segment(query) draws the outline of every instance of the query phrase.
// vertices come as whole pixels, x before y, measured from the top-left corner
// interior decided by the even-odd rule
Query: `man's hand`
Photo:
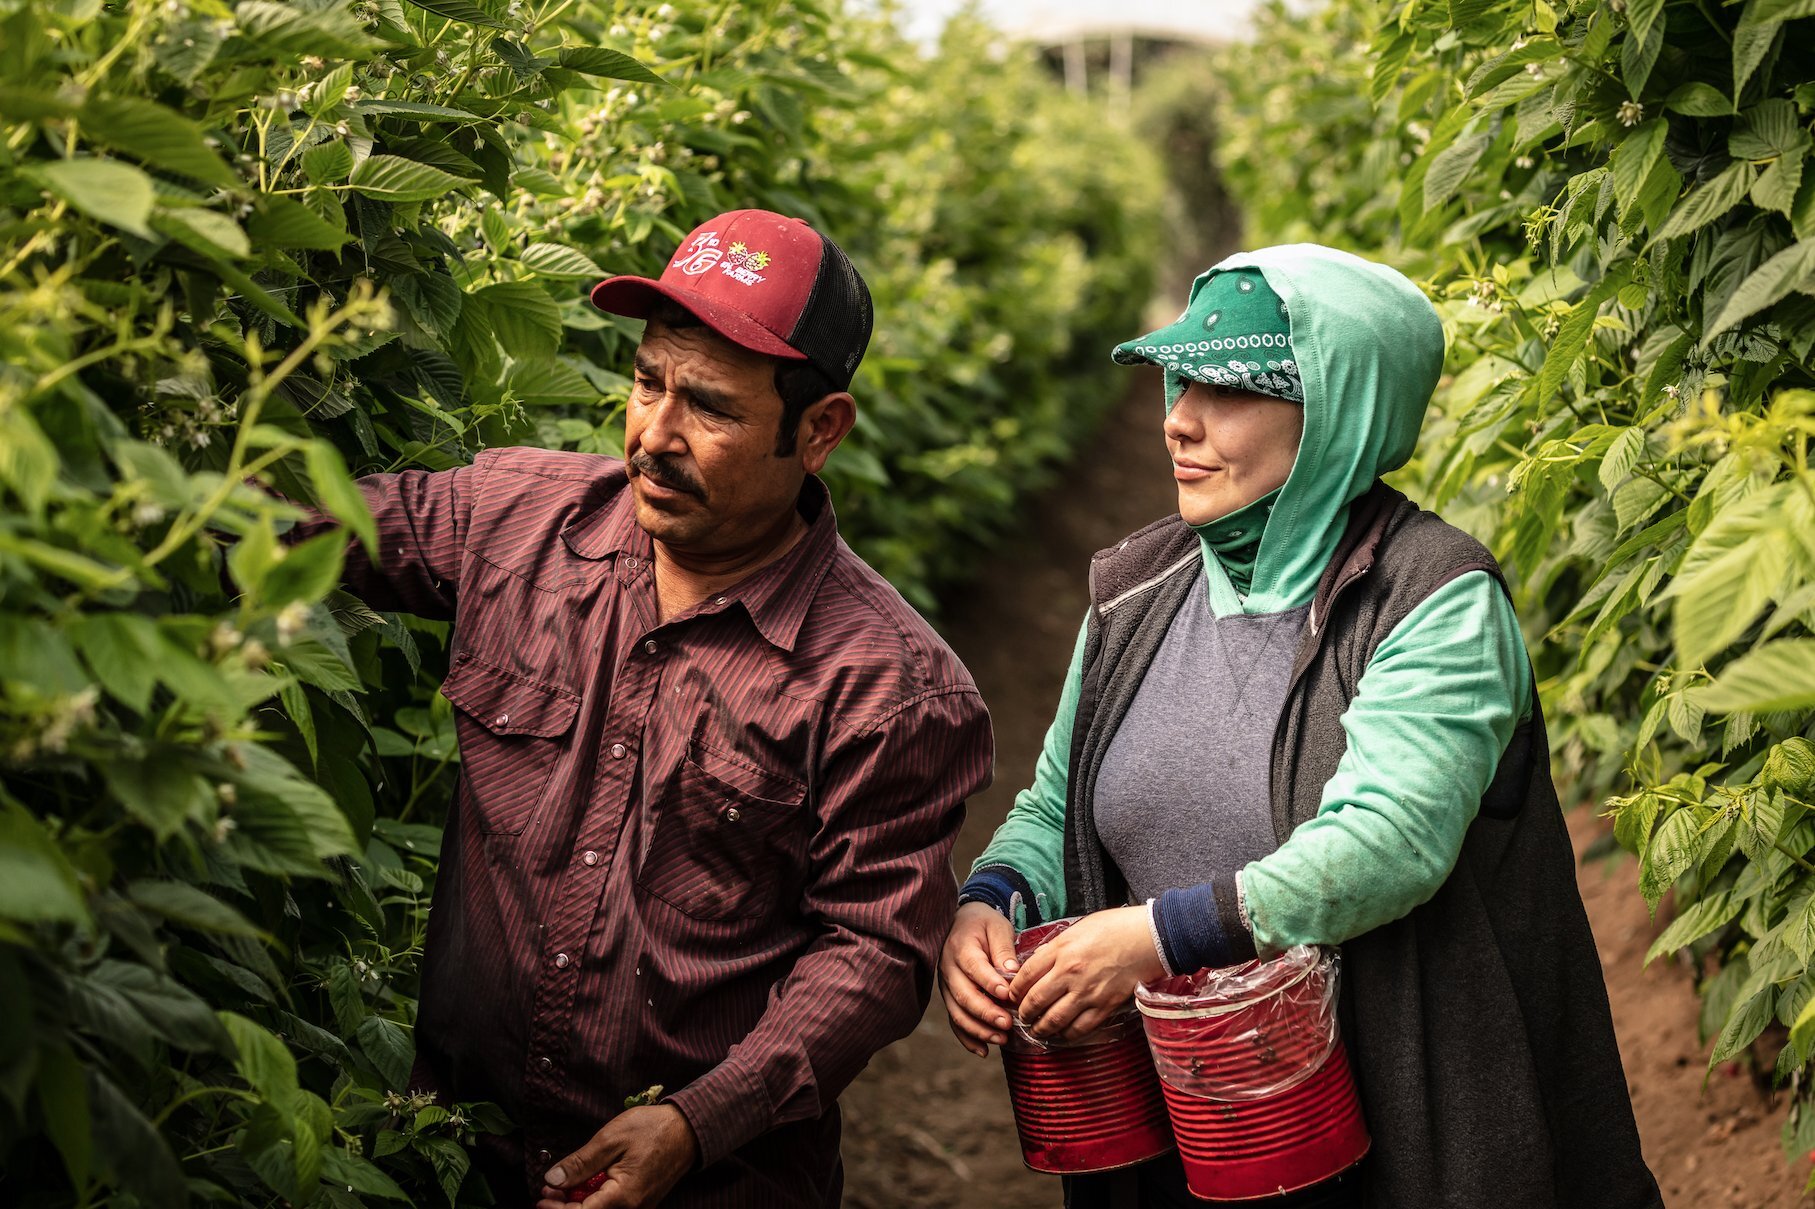
[[[983,903],[966,903],[960,907],[941,954],[939,969],[941,992],[954,1035],[969,1052],[987,1057],[989,1043],[1003,1044],[1011,1021],[1007,1010],[1009,986],[1001,971],[1011,975],[1019,968],[1015,957],[1014,926],[996,910]]]
[[[547,1183],[535,1209],[568,1209],[568,1189],[577,1189],[596,1174],[604,1174],[603,1185],[582,1200],[583,1209],[643,1209],[656,1205],[692,1167],[698,1156],[698,1143],[684,1115],[670,1104],[628,1109],[601,1128],[590,1141],[552,1167],[544,1177]]]
[[[1166,972],[1150,931],[1147,907],[1137,905],[1092,913],[1051,939],[1028,957],[1009,989],[1020,1020],[1031,1034],[1043,1040],[1077,1041],[1093,1032],[1108,1016],[1128,1003],[1138,983],[1161,977]]]

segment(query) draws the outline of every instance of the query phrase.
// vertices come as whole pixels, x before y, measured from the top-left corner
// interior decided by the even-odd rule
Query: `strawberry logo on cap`
[[[765,280],[760,270],[767,268],[773,261],[767,252],[750,250],[744,242],[734,242],[729,249],[729,255],[725,257],[720,269],[724,274],[746,285],[755,285]]]

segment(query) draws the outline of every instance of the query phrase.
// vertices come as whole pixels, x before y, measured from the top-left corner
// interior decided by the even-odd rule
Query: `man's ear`
[[[856,410],[855,398],[847,392],[837,392],[824,396],[806,409],[801,418],[797,432],[797,448],[804,470],[810,474],[817,474],[854,425]]]

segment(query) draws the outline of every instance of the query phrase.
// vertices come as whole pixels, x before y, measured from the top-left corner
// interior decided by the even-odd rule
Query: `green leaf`
[[[1679,665],[1690,668],[1701,665],[1739,637],[1782,586],[1789,569],[1789,551],[1770,506],[1772,496],[1762,494],[1719,513],[1685,555],[1667,595],[1674,598],[1673,631]]]
[[[361,115],[375,117],[396,117],[437,123],[476,124],[487,120],[478,114],[460,108],[421,102],[387,99],[374,99],[360,102],[354,109]]]
[[[127,895],[136,904],[154,912],[175,923],[200,931],[257,938],[264,935],[236,909],[196,886],[180,881],[142,879],[127,886]]]
[[[1667,928],[1655,939],[1645,955],[1644,964],[1648,965],[1657,957],[1677,951],[1726,925],[1740,913],[1742,904],[1730,901],[1730,895],[1721,893],[1708,898],[1696,901],[1680,912]]]
[[[1423,205],[1426,212],[1436,209],[1455,195],[1463,181],[1479,162],[1493,140],[1493,131],[1483,130],[1460,138],[1446,147],[1433,158],[1423,180]]]
[[[364,160],[351,174],[350,183],[355,190],[368,196],[392,202],[424,201],[441,197],[473,182],[431,166],[389,155],[373,155]]]
[[[313,184],[328,184],[343,180],[354,169],[354,154],[346,142],[336,140],[319,144],[303,152],[301,161],[304,173]]]
[[[499,342],[508,354],[517,359],[551,356],[559,346],[563,335],[560,308],[543,288],[532,282],[495,283],[476,291],[473,296],[481,300]]]
[[[1665,24],[1660,21],[1651,25],[1648,32],[1641,31],[1635,20],[1631,35],[1623,42],[1621,54],[1621,77],[1632,99],[1637,100],[1642,94],[1665,42]],[[1661,0],[1636,0],[1634,7],[1639,3],[1651,4],[1661,9]]]
[[[532,243],[523,250],[519,260],[532,272],[544,276],[563,278],[604,278],[605,272],[582,252],[564,245],[549,243]]]
[[[1767,983],[1737,1006],[1729,1017],[1719,1036],[1710,1057],[1709,1066],[1710,1071],[1720,1063],[1728,1060],[1751,1044],[1762,1032],[1775,1016],[1776,985]]]
[[[337,1147],[330,1147],[322,1153],[322,1177],[327,1184],[345,1187],[360,1195],[409,1202],[411,1198],[394,1180],[373,1164],[362,1157],[356,1157]]]
[[[1663,894],[1680,875],[1695,864],[1698,852],[1699,826],[1695,809],[1678,808],[1667,817],[1654,833],[1641,862],[1640,890],[1653,913]]]
[[[1752,16],[1759,9],[1759,0],[1748,0],[1747,9],[1734,33],[1732,49],[1733,93],[1736,98],[1742,95],[1752,75],[1768,53],[1781,29],[1781,22],[1770,20],[1759,21]]]
[[[305,448],[305,465],[321,506],[344,525],[350,528],[371,555],[376,558],[378,550],[375,521],[365,498],[353,479],[339,450],[328,441],[317,439]]]
[[[1688,234],[1725,215],[1744,199],[1752,186],[1755,170],[1746,161],[1736,161],[1720,174],[1697,189],[1680,202],[1671,213],[1669,219],[1655,237],[1660,240]]]
[[[1664,8],[1664,0],[1629,0],[1627,7],[1628,40],[1644,41]]]
[[[202,208],[160,209],[153,218],[153,225],[156,230],[204,256],[225,255],[239,260],[251,256],[251,245],[246,233],[232,217],[218,211]]]
[[[1815,239],[1806,239],[1783,249],[1758,268],[1735,290],[1705,333],[1702,344],[1704,348],[1715,338],[1760,311],[1778,302],[1794,290],[1802,289],[1815,282]]]
[[[128,613],[89,613],[74,620],[69,627],[69,634],[89,669],[110,694],[137,713],[147,712],[157,677],[157,663],[165,643],[155,624],[148,618]]]
[[[601,393],[580,372],[561,360],[552,358],[515,362],[504,380],[504,387],[521,403],[531,405],[597,402]]]
[[[277,247],[335,251],[354,237],[344,228],[335,224],[293,199],[266,195],[259,199],[256,212],[248,221],[247,232],[256,243]]]
[[[561,67],[588,75],[623,80],[667,85],[668,82],[633,57],[616,50],[602,47],[568,47],[559,51],[556,60]]]
[[[1806,800],[1815,796],[1815,745],[1805,738],[1797,736],[1775,745],[1770,749],[1759,777],[1761,785]]]
[[[240,33],[263,49],[292,56],[313,55],[325,58],[362,58],[384,48],[384,43],[368,35],[349,9],[342,5],[312,6],[294,5],[271,0],[246,0],[233,11]]]
[[[66,1045],[37,1047],[37,1090],[44,1117],[44,1129],[61,1156],[73,1186],[79,1192],[87,1187],[92,1166],[93,1144],[86,1077],[81,1063]]]
[[[1793,214],[1796,197],[1804,176],[1805,159],[1803,153],[1799,152],[1773,161],[1761,174],[1751,191],[1752,201],[1762,209],[1774,210],[1787,216]]]
[[[439,1183],[451,1206],[456,1203],[459,1189],[471,1161],[464,1150],[452,1139],[441,1137],[420,1137],[414,1140],[414,1148],[429,1159]]]
[[[26,174],[78,210],[95,219],[147,239],[154,237],[148,222],[154,200],[153,186],[149,177],[138,168],[112,160],[88,158],[38,164],[26,170]]]
[[[1667,109],[1688,116],[1704,117],[1729,115],[1734,112],[1733,102],[1712,85],[1699,81],[1694,81],[1679,86],[1666,97],[1664,104]]]
[[[340,582],[346,538],[345,532],[329,531],[292,546],[280,547],[284,554],[266,572],[259,586],[259,595],[265,607],[276,608],[293,601],[311,603],[321,599]]]
[[[88,907],[75,869],[36,819],[17,807],[0,810],[0,919],[24,923],[63,922],[91,926]]]
[[[96,1165],[109,1182],[136,1191],[145,1205],[174,1206],[190,1203],[181,1168],[159,1131],[97,1066],[88,1066],[85,1071]]]
[[[356,1035],[364,1052],[390,1087],[399,1090],[407,1088],[414,1057],[414,1047],[408,1033],[399,1025],[381,1016],[369,1015],[359,1024]]]
[[[232,1042],[206,1002],[173,980],[137,963],[109,960],[101,962],[87,977],[93,986],[121,997],[167,1044],[192,1052],[226,1052]]]
[[[213,809],[214,795],[205,780],[192,771],[181,754],[172,749],[159,747],[140,758],[119,758],[103,763],[99,769],[111,792],[133,817],[150,827],[157,838],[165,839],[176,833],[189,818],[200,819]]]
[[[1615,190],[1616,201],[1623,212],[1636,201],[1643,185],[1663,153],[1668,124],[1661,119],[1653,119],[1642,123],[1617,145],[1610,156],[1610,168]]]
[[[247,1084],[268,1100],[287,1105],[298,1090],[296,1062],[288,1047],[264,1027],[245,1017],[230,1011],[220,1011],[219,1018],[233,1042],[235,1067]]]
[[[506,25],[468,0],[409,0],[413,5],[450,20],[493,29],[506,29]]]
[[[1646,431],[1637,427],[1630,427],[1621,431],[1610,445],[1602,459],[1598,477],[1604,489],[1611,494],[1630,474],[1646,451]]]
[[[1772,158],[1808,149],[1810,136],[1800,121],[1795,104],[1787,100],[1775,97],[1751,108],[1740,115],[1729,137],[1729,153],[1736,158],[1755,160]]]
[[[1609,276],[1596,283],[1572,309],[1562,323],[1548,350],[1538,376],[1536,391],[1539,399],[1548,401],[1554,398],[1567,378],[1570,368],[1583,354],[1601,305],[1616,293],[1624,281],[1621,277]]]
[[[1723,714],[1740,711],[1761,712],[1815,708],[1815,638],[1788,638],[1763,644],[1726,665],[1711,686],[1695,690],[1704,708],[1713,713]]]
[[[156,167],[226,189],[244,188],[244,183],[207,143],[199,126],[165,106],[146,100],[123,98],[92,98],[83,105],[77,118],[83,131],[117,151]]]

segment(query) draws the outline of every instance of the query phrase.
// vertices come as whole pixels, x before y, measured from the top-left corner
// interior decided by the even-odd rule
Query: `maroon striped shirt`
[[[956,896],[947,860],[967,796],[988,784],[993,752],[987,713],[966,669],[912,608],[841,541],[823,485],[810,478],[800,500],[810,530],[786,556],[664,624],[658,618],[650,538],[636,525],[623,462],[593,455],[504,448],[455,471],[372,476],[361,481],[382,540],[379,565],[350,550],[347,579],[372,605],[454,621],[452,668],[441,690],[453,705],[463,764],[427,935],[418,1039],[420,1063],[449,1097],[499,1101],[517,1122],[526,1187],[621,1109],[624,1097],[660,1082],[696,1132],[702,1163],[664,1203],[676,1206],[820,1206],[839,1202],[837,1097],[873,1054],[919,1021]]]

